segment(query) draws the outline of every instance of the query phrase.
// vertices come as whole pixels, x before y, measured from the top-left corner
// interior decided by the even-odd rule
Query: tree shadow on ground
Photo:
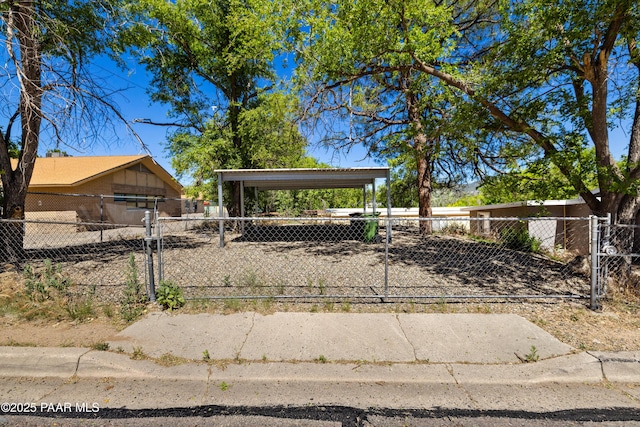
[[[417,230],[401,230],[393,230],[393,241],[388,250],[389,272],[389,285],[399,290],[421,287],[427,291],[436,287],[451,291],[457,289],[472,289],[474,294],[583,295],[588,294],[588,278],[583,272],[574,270],[571,263],[563,263],[539,254],[510,249],[499,243],[477,241],[468,237],[441,235],[421,236]],[[260,250],[285,254],[298,254],[302,252],[312,257],[329,257],[336,261],[355,254],[372,257],[374,264],[385,264],[385,243],[370,244],[359,241],[348,241],[312,240],[313,235],[308,234],[309,240],[284,242],[269,246],[260,246]],[[371,262],[362,264],[365,269]]]
[[[415,233],[399,233],[394,234],[395,243],[389,247],[389,263],[395,268],[417,268],[426,272],[434,278],[434,282],[443,284],[454,281],[463,285],[471,285],[482,288],[485,292],[510,294],[520,293],[524,290],[536,294],[548,295],[553,294],[584,294],[588,287],[587,278],[579,272],[573,271],[569,265],[550,259],[544,255],[510,249],[498,243],[475,241],[466,237],[436,235],[420,236]]]
[[[131,253],[145,253],[144,239],[138,238],[125,238],[106,241],[65,246],[61,247],[37,248],[25,249],[23,263],[34,261],[49,259],[53,262],[81,262],[86,261],[105,262],[109,262],[115,258],[127,256]],[[190,249],[195,249],[209,243],[211,236],[202,236],[193,233],[189,235],[179,236],[168,236],[163,239],[163,244],[166,248],[187,250]],[[155,255],[157,249],[157,240],[153,239],[151,243]]]
[[[347,240],[353,240],[360,241],[364,240],[364,222],[357,222],[351,225],[333,224],[307,224],[285,225],[246,225],[241,236],[236,239],[236,241],[243,242],[337,242]]]

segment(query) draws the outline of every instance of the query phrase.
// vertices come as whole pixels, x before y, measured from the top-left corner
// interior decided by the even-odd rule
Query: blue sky
[[[164,105],[157,103],[152,104],[150,98],[146,93],[149,77],[146,73],[143,66],[135,64],[133,60],[129,61],[128,70],[122,70],[109,60],[102,60],[94,68],[97,75],[106,80],[111,87],[124,89],[114,100],[118,105],[122,114],[142,140],[155,160],[170,173],[174,175],[174,170],[171,165],[171,159],[165,149],[167,137],[175,128],[138,123],[132,123],[136,119],[148,119],[154,122],[168,122],[172,120],[166,116],[169,108]],[[145,154],[145,151],[123,123],[115,123],[113,128],[114,138],[106,135],[104,139],[115,140],[119,142],[111,143],[97,142],[80,151],[76,151],[71,147],[59,147],[74,156],[105,155],[122,155]],[[309,145],[308,154],[335,167],[356,167],[381,166],[372,159],[363,159],[367,152],[361,147],[354,148],[349,154],[338,154],[320,147]],[[43,156],[47,149],[54,148],[43,139],[39,153]],[[188,184],[188,177],[180,178],[181,184]]]
[[[136,119],[149,119],[155,122],[169,121],[167,115],[168,107],[160,104],[152,104],[146,93],[148,78],[143,67],[130,60],[129,70],[121,70],[109,61],[101,61],[95,70],[114,88],[122,88],[123,90],[116,100],[124,117],[131,123]],[[65,147],[61,147],[75,156],[100,155],[120,155],[145,154],[144,150],[123,124],[116,124],[113,130],[114,134],[112,139],[119,142],[113,144],[99,143],[91,144],[87,149],[80,151],[74,151]],[[131,125],[141,138],[155,160],[169,172],[174,175],[170,157],[165,149],[167,135],[174,129],[166,127],[138,123]],[[366,157],[366,150],[362,147],[355,147],[348,153],[336,153],[310,143],[308,154],[335,167],[355,167],[384,166],[382,164]],[[619,127],[613,130],[610,135],[610,147],[615,157],[619,158],[625,154],[628,144],[629,138],[624,129],[630,129],[630,123],[624,123]],[[43,140],[39,154],[43,155],[52,146]],[[182,184],[189,184],[188,176],[180,179]]]

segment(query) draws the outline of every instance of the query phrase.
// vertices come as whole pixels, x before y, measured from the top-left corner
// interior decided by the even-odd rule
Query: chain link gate
[[[158,218],[159,276],[172,281],[182,288],[189,299],[287,299],[337,301],[358,299],[368,303],[393,300],[532,299],[540,298],[589,299],[591,295],[589,256],[590,218],[323,218],[286,218],[280,217],[228,218],[203,216],[199,218]],[[225,229],[223,242],[219,231],[220,223]]]
[[[595,263],[592,279],[595,298],[592,298],[592,309],[600,308],[600,300],[606,295],[608,287],[618,284],[624,284],[630,279],[640,262],[640,226],[633,224],[612,224],[610,218],[600,219],[594,239],[597,250],[592,257]]]

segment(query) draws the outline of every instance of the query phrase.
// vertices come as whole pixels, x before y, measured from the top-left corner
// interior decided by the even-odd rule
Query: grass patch
[[[169,353],[164,353],[157,359],[155,361],[157,364],[165,367],[178,366],[189,362],[189,360]]]
[[[142,347],[138,346],[133,348],[133,351],[130,358],[134,360],[142,360],[147,359],[147,355],[143,352]]]
[[[37,344],[29,342],[19,342],[12,339],[11,339],[7,342],[6,346],[17,347],[37,347]]]
[[[108,351],[109,349],[109,343],[103,342],[98,342],[91,345],[91,348],[98,351]]]
[[[82,297],[75,299],[71,299],[67,304],[65,308],[70,319],[76,321],[83,322],[95,316],[95,312],[92,299],[87,297]]]
[[[243,310],[244,306],[243,302],[239,299],[234,298],[230,299],[225,299],[223,305],[223,310],[225,314],[239,312]]]
[[[17,286],[11,291],[0,295],[0,314],[12,314],[21,319],[29,321],[41,319],[58,321],[67,320],[82,322],[95,317],[93,293],[80,290],[68,277],[63,271],[60,264],[54,264],[49,260],[45,260],[42,266],[26,265],[21,276],[16,276]]]

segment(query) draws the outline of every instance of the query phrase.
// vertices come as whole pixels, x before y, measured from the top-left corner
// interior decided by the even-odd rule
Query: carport
[[[253,169],[213,170],[218,176],[218,196],[219,212],[223,212],[224,204],[222,186],[224,182],[240,182],[241,217],[245,217],[244,200],[245,188],[254,188],[256,192],[260,190],[298,190],[344,188],[363,188],[363,212],[366,213],[366,190],[368,185],[372,185],[372,207],[374,215],[376,211],[375,179],[382,178],[386,179],[387,195],[387,216],[391,217],[390,188],[390,171],[388,167],[377,167],[373,168],[333,168],[321,169],[317,168],[281,169]],[[224,223],[221,219],[219,223],[220,241],[220,247],[224,247]]]

